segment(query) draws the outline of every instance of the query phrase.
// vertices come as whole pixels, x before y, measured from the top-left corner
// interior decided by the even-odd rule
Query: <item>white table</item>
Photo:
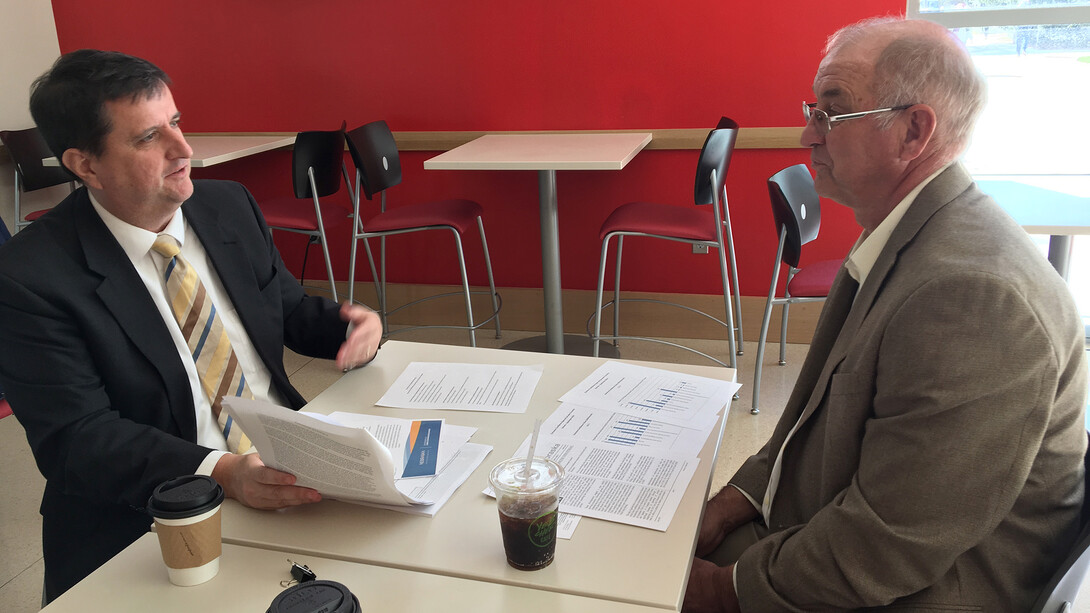
[[[556,170],[622,170],[651,140],[651,133],[604,133],[489,134],[424,161],[424,169],[467,170],[538,170],[546,344],[549,353],[564,353],[563,319],[561,294]]]
[[[322,413],[350,411],[407,418],[445,418],[447,423],[479,427],[471,441],[495,446],[487,458],[433,518],[424,517],[329,500],[275,512],[256,511],[229,500],[224,504],[223,539],[226,543],[278,550],[295,559],[317,556],[426,573],[673,610],[680,609],[704,502],[707,497],[723,429],[723,416],[699,453],[699,464],[668,529],[664,532],[583,517],[571,540],[558,540],[555,562],[545,569],[531,572],[515,570],[505,563],[495,501],[481,493],[493,465],[511,456],[533,426],[534,420],[551,414],[559,404],[557,399],[606,360],[599,358],[388,341],[371,364],[346,375],[307,405],[306,410]],[[425,361],[544,365],[543,375],[526,414],[390,409],[373,406],[411,361]],[[735,371],[718,367],[653,364],[658,367],[724,380],[734,380]]]
[[[294,144],[296,136],[228,135],[207,134],[186,136],[186,139],[193,151],[190,167],[197,168],[207,167],[268,151],[287,147]],[[59,163],[56,157],[43,158],[43,165],[57,167]]]
[[[45,608],[46,613],[85,613],[89,611],[154,611],[158,613],[227,612],[263,612],[282,590],[281,581],[290,579],[288,558],[312,569],[320,579],[336,581],[346,586],[359,599],[362,611],[394,613],[449,612],[583,613],[590,611],[605,613],[655,613],[658,609],[534,589],[510,586],[311,556],[290,556],[281,552],[224,544],[218,575],[204,584],[180,588],[169,583],[155,534],[147,534]]]
[[[1050,234],[1048,258],[1059,273],[1066,279],[1073,235],[1090,235],[1090,175],[1082,176],[1035,176],[982,178],[976,182],[981,190],[988,194],[1030,234]]]

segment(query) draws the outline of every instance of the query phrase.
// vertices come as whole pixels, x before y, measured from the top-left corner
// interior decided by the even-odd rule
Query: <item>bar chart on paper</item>
[[[606,442],[622,445],[633,446],[638,445],[647,433],[648,429],[652,422],[650,419],[627,416],[614,422],[609,432],[605,438]]]
[[[608,443],[623,447],[636,447],[669,451],[686,452],[703,447],[709,433],[708,429],[688,428],[644,417],[634,416],[609,410],[597,409],[565,402],[560,405],[542,424],[542,433],[550,436]]]
[[[635,417],[656,420],[691,428],[703,428],[715,422],[719,410],[726,406],[737,387],[736,383],[688,375],[665,370],[612,361],[604,364],[560,399],[565,402],[622,413]],[[639,430],[639,422],[626,423],[629,432],[621,432],[631,437]]]

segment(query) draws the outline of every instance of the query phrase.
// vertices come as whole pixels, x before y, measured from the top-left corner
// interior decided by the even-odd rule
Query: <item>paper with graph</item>
[[[607,361],[559,399],[564,402],[656,420],[690,428],[705,429],[715,423],[718,412],[726,406],[740,385],[736,383],[615,361]]]

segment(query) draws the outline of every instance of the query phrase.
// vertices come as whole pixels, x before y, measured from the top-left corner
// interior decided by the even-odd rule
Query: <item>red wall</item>
[[[841,25],[872,15],[903,13],[904,0],[814,4],[809,2],[594,0],[527,3],[491,0],[370,2],[343,0],[238,2],[198,0],[180,4],[146,0],[114,0],[108,3],[52,0],[61,52],[84,47],[115,49],[148,58],[169,72],[186,131],[289,131],[336,128],[344,118],[350,128],[381,117],[396,131],[446,130],[638,129],[711,127],[724,114],[746,127],[800,125],[800,100],[811,97],[810,84],[826,36]],[[652,200],[691,205],[695,151],[644,151],[621,172],[558,172],[563,282],[565,288],[591,289],[596,283],[599,225],[611,209],[628,200]],[[469,197],[482,203],[499,286],[541,286],[536,173],[424,171],[421,163],[434,153],[403,153],[404,183],[388,193],[389,206],[430,198]],[[774,236],[764,180],[782,167],[807,160],[806,150],[736,150],[727,183],[744,294],[765,295],[774,255]],[[650,291],[720,293],[715,256],[692,255],[685,246],[655,242],[651,253],[626,252],[625,288]],[[444,252],[436,258],[436,239],[417,236],[391,239],[391,281],[454,283],[458,272]],[[194,172],[194,176],[239,179],[260,197],[290,192],[290,153],[277,152]],[[858,233],[850,212],[826,201],[822,236],[804,251],[804,261],[843,256]],[[326,221],[338,279],[347,278],[349,220]],[[302,237],[286,235],[277,238],[289,267],[300,267]],[[307,278],[325,277],[317,249],[308,262]],[[471,239],[467,256],[479,262],[479,247]]]

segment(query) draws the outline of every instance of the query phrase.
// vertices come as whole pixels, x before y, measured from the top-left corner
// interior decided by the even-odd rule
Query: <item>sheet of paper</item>
[[[562,396],[560,400],[583,406],[648,418],[689,428],[704,429],[714,423],[719,410],[726,406],[740,384],[615,361],[607,361],[585,379]]]
[[[362,501],[404,506],[415,504],[432,504],[430,499],[406,496],[394,485],[398,467],[389,450],[365,429],[335,425],[268,402],[233,397],[224,398],[223,406],[252,441],[267,466],[296,475],[298,485],[315,489],[325,497],[348,501]]]
[[[676,452],[685,455],[690,455],[703,448],[713,428],[688,428],[654,419],[576,405],[571,403],[562,403],[542,424],[542,434],[624,446]]]
[[[367,429],[389,448],[394,457],[403,457],[405,453],[405,445],[413,420],[373,415],[344,412],[337,411],[322,417],[340,425]],[[442,470],[446,465],[470,439],[478,428],[451,424],[444,420],[441,431],[438,451],[437,472]],[[397,478],[406,478],[405,474],[399,474]]]
[[[376,404],[380,406],[400,408],[468,410],[513,413],[524,413],[543,372],[543,365],[521,366],[482,364],[411,362]]]
[[[567,513],[666,531],[684,492],[692,478],[700,458],[681,455],[647,451],[579,440],[540,435],[536,455],[550,458],[565,468],[565,479],[561,487],[560,511]],[[513,457],[520,457],[528,452],[530,439],[529,435]]]
[[[440,460],[448,459],[456,450],[451,450],[446,458],[441,458],[440,447],[442,436],[443,420],[413,420],[354,414],[339,412],[327,416],[306,412],[305,414],[333,424],[362,428],[368,431],[390,450],[393,456],[402,460],[398,465],[397,478],[434,476],[441,465]]]
[[[367,506],[373,506],[415,515],[434,516],[453,494],[468,478],[492,450],[491,446],[467,442],[459,451],[451,461],[433,478],[399,479],[396,483],[397,488],[407,496],[424,498],[435,501],[429,505],[394,506],[365,502],[358,502]]]

